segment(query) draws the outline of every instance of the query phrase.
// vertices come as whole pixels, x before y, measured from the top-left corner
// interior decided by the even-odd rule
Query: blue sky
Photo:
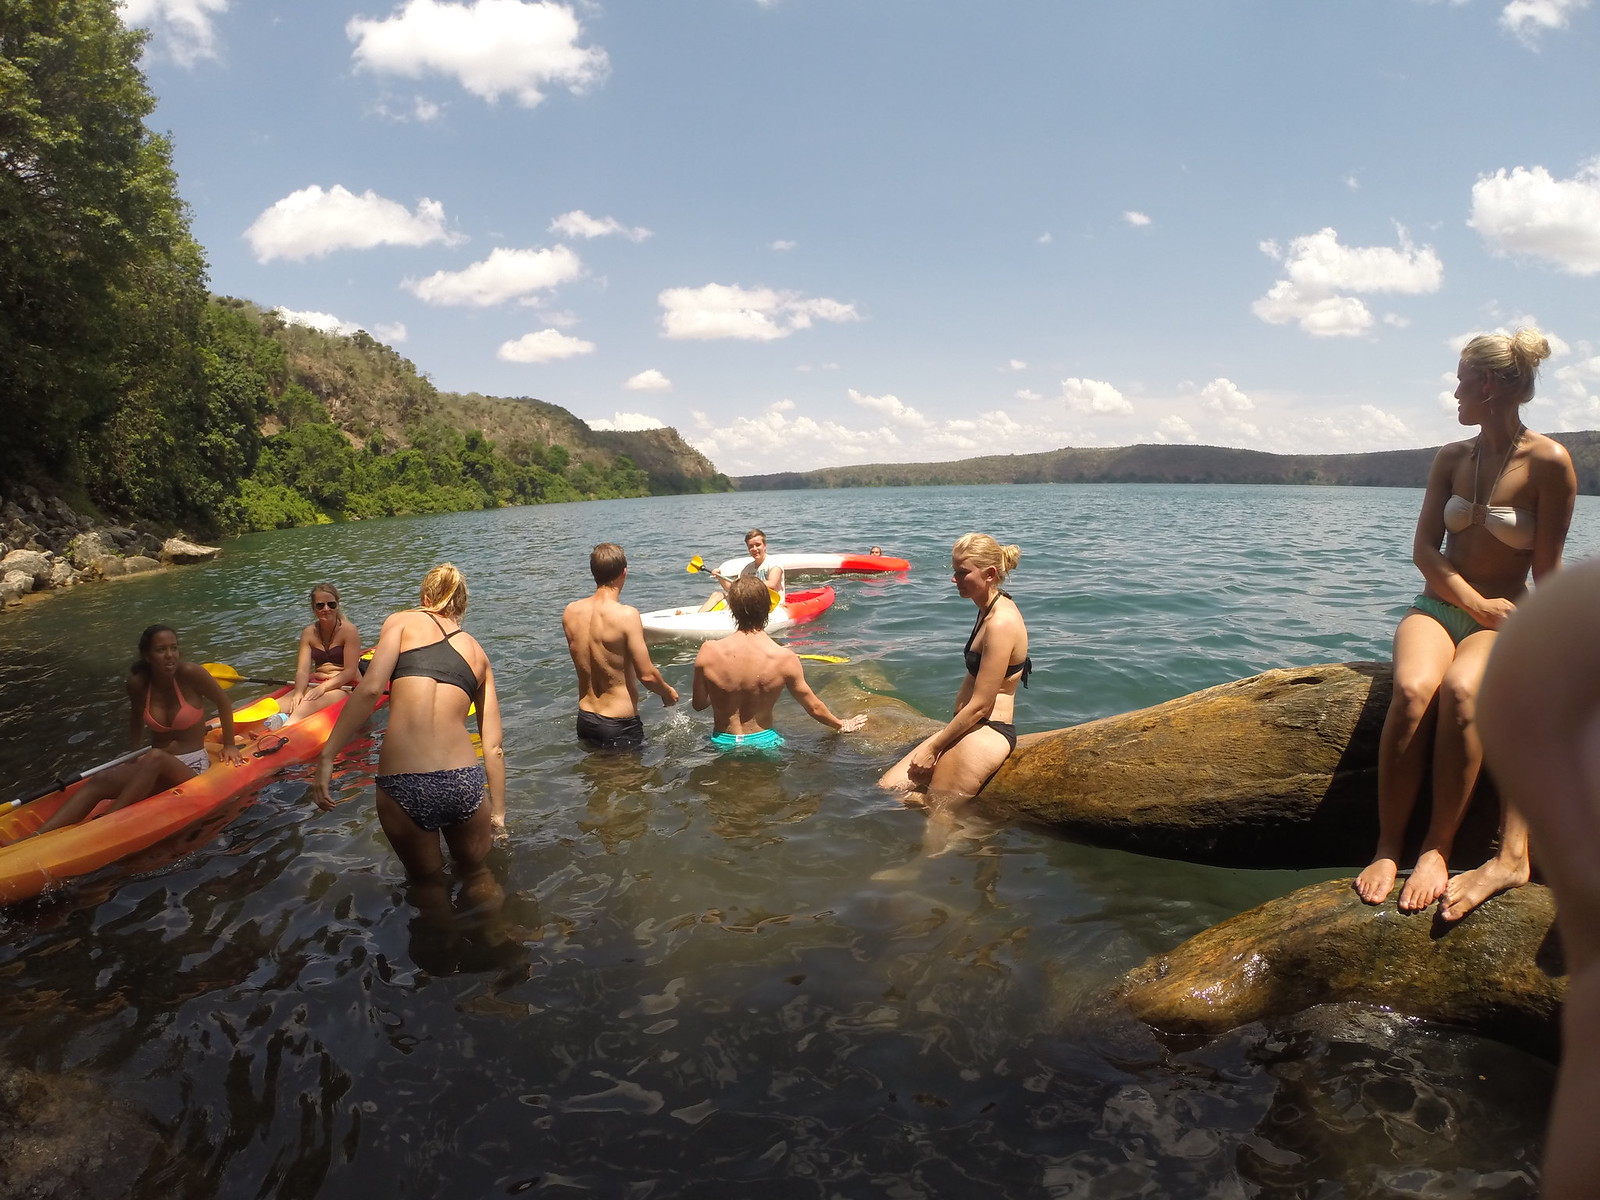
[[[1457,434],[1450,397],[1458,346],[1473,333],[1535,323],[1554,346],[1527,423],[1544,431],[1600,428],[1600,6],[1588,0],[1343,0],[1339,3],[1017,0],[626,0],[576,4],[501,0],[124,0],[124,18],[153,32],[144,64],[211,272],[211,287],[313,323],[365,329],[406,355],[442,389],[553,401],[600,428],[672,425],[729,474],[1163,441],[1330,453],[1437,444]]]

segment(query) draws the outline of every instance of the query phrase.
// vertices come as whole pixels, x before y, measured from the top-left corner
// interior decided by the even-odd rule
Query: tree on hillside
[[[12,425],[0,447],[0,476],[80,484],[100,504],[146,515],[196,517],[205,525],[253,466],[256,388],[203,352],[206,335],[205,263],[176,190],[169,143],[143,124],[155,104],[137,64],[146,35],[122,27],[114,0],[5,0],[0,5],[0,292],[0,393],[10,401]]]

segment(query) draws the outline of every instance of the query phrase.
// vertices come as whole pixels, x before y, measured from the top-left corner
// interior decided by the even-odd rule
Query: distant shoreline
[[[753,491],[862,487],[1039,483],[1171,483],[1336,485],[1422,488],[1438,446],[1404,450],[1330,455],[1282,455],[1250,450],[1182,444],[1142,444],[1128,447],[1066,448],[1030,454],[988,456],[938,463],[872,464],[738,477],[731,480],[737,491]],[[1600,495],[1600,431],[1548,434],[1570,450],[1577,476],[1579,494]]]

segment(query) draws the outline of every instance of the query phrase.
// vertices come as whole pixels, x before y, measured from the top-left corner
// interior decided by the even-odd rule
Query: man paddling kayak
[[[148,728],[152,749],[134,759],[90,778],[36,833],[36,837],[85,819],[104,799],[116,798],[106,811],[115,811],[191,779],[212,765],[205,744],[206,724],[204,703],[216,709],[221,729],[220,757],[235,767],[244,764],[243,754],[234,746],[233,711],[216,680],[199,665],[182,661],[176,632],[166,625],[152,625],[141,634],[138,659],[133,663],[125,686],[129,700],[129,735],[137,743]]]
[[[707,611],[726,600],[729,589],[736,578],[753,576],[761,580],[771,593],[768,599],[769,609],[782,602],[784,594],[784,569],[775,563],[767,564],[767,542],[765,533],[757,527],[747,531],[744,540],[752,562],[746,565],[737,577],[728,577],[715,570],[710,572],[719,584],[720,590],[712,593],[701,606],[701,611]]]

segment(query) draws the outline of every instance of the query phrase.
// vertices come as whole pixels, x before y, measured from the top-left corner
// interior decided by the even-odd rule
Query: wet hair
[[[320,592],[330,594],[336,602],[341,602],[340,592],[336,586],[329,582],[324,582],[311,587],[309,594],[309,601],[314,607],[316,594]]]
[[[613,583],[619,578],[628,565],[624,550],[620,545],[608,542],[596,545],[592,550],[589,561],[590,571],[597,586]]]
[[[990,535],[972,531],[958,539],[952,549],[952,558],[961,557],[981,568],[995,567],[1000,580],[1004,580],[1020,561],[1020,548],[1014,544],[1002,546]]]
[[[757,575],[744,575],[735,579],[728,589],[727,602],[739,631],[753,631],[765,628],[772,607],[770,590]]]
[[[424,578],[421,588],[421,607],[423,611],[458,619],[466,611],[468,600],[468,589],[460,572],[453,564],[446,562],[431,569]]]
[[[747,547],[750,540],[758,535],[765,541],[767,536],[760,528],[752,528],[746,532],[743,539]]]
[[[150,673],[147,658],[156,636],[164,632],[172,633],[175,639],[177,638],[176,630],[166,624],[153,624],[145,629],[139,638],[138,647],[139,658],[130,665],[130,673],[144,678]]]
[[[1471,339],[1462,349],[1460,358],[1467,366],[1494,378],[1504,392],[1521,404],[1532,398],[1540,362],[1551,355],[1548,339],[1536,329],[1525,327],[1510,335],[1496,333],[1480,335]]]

